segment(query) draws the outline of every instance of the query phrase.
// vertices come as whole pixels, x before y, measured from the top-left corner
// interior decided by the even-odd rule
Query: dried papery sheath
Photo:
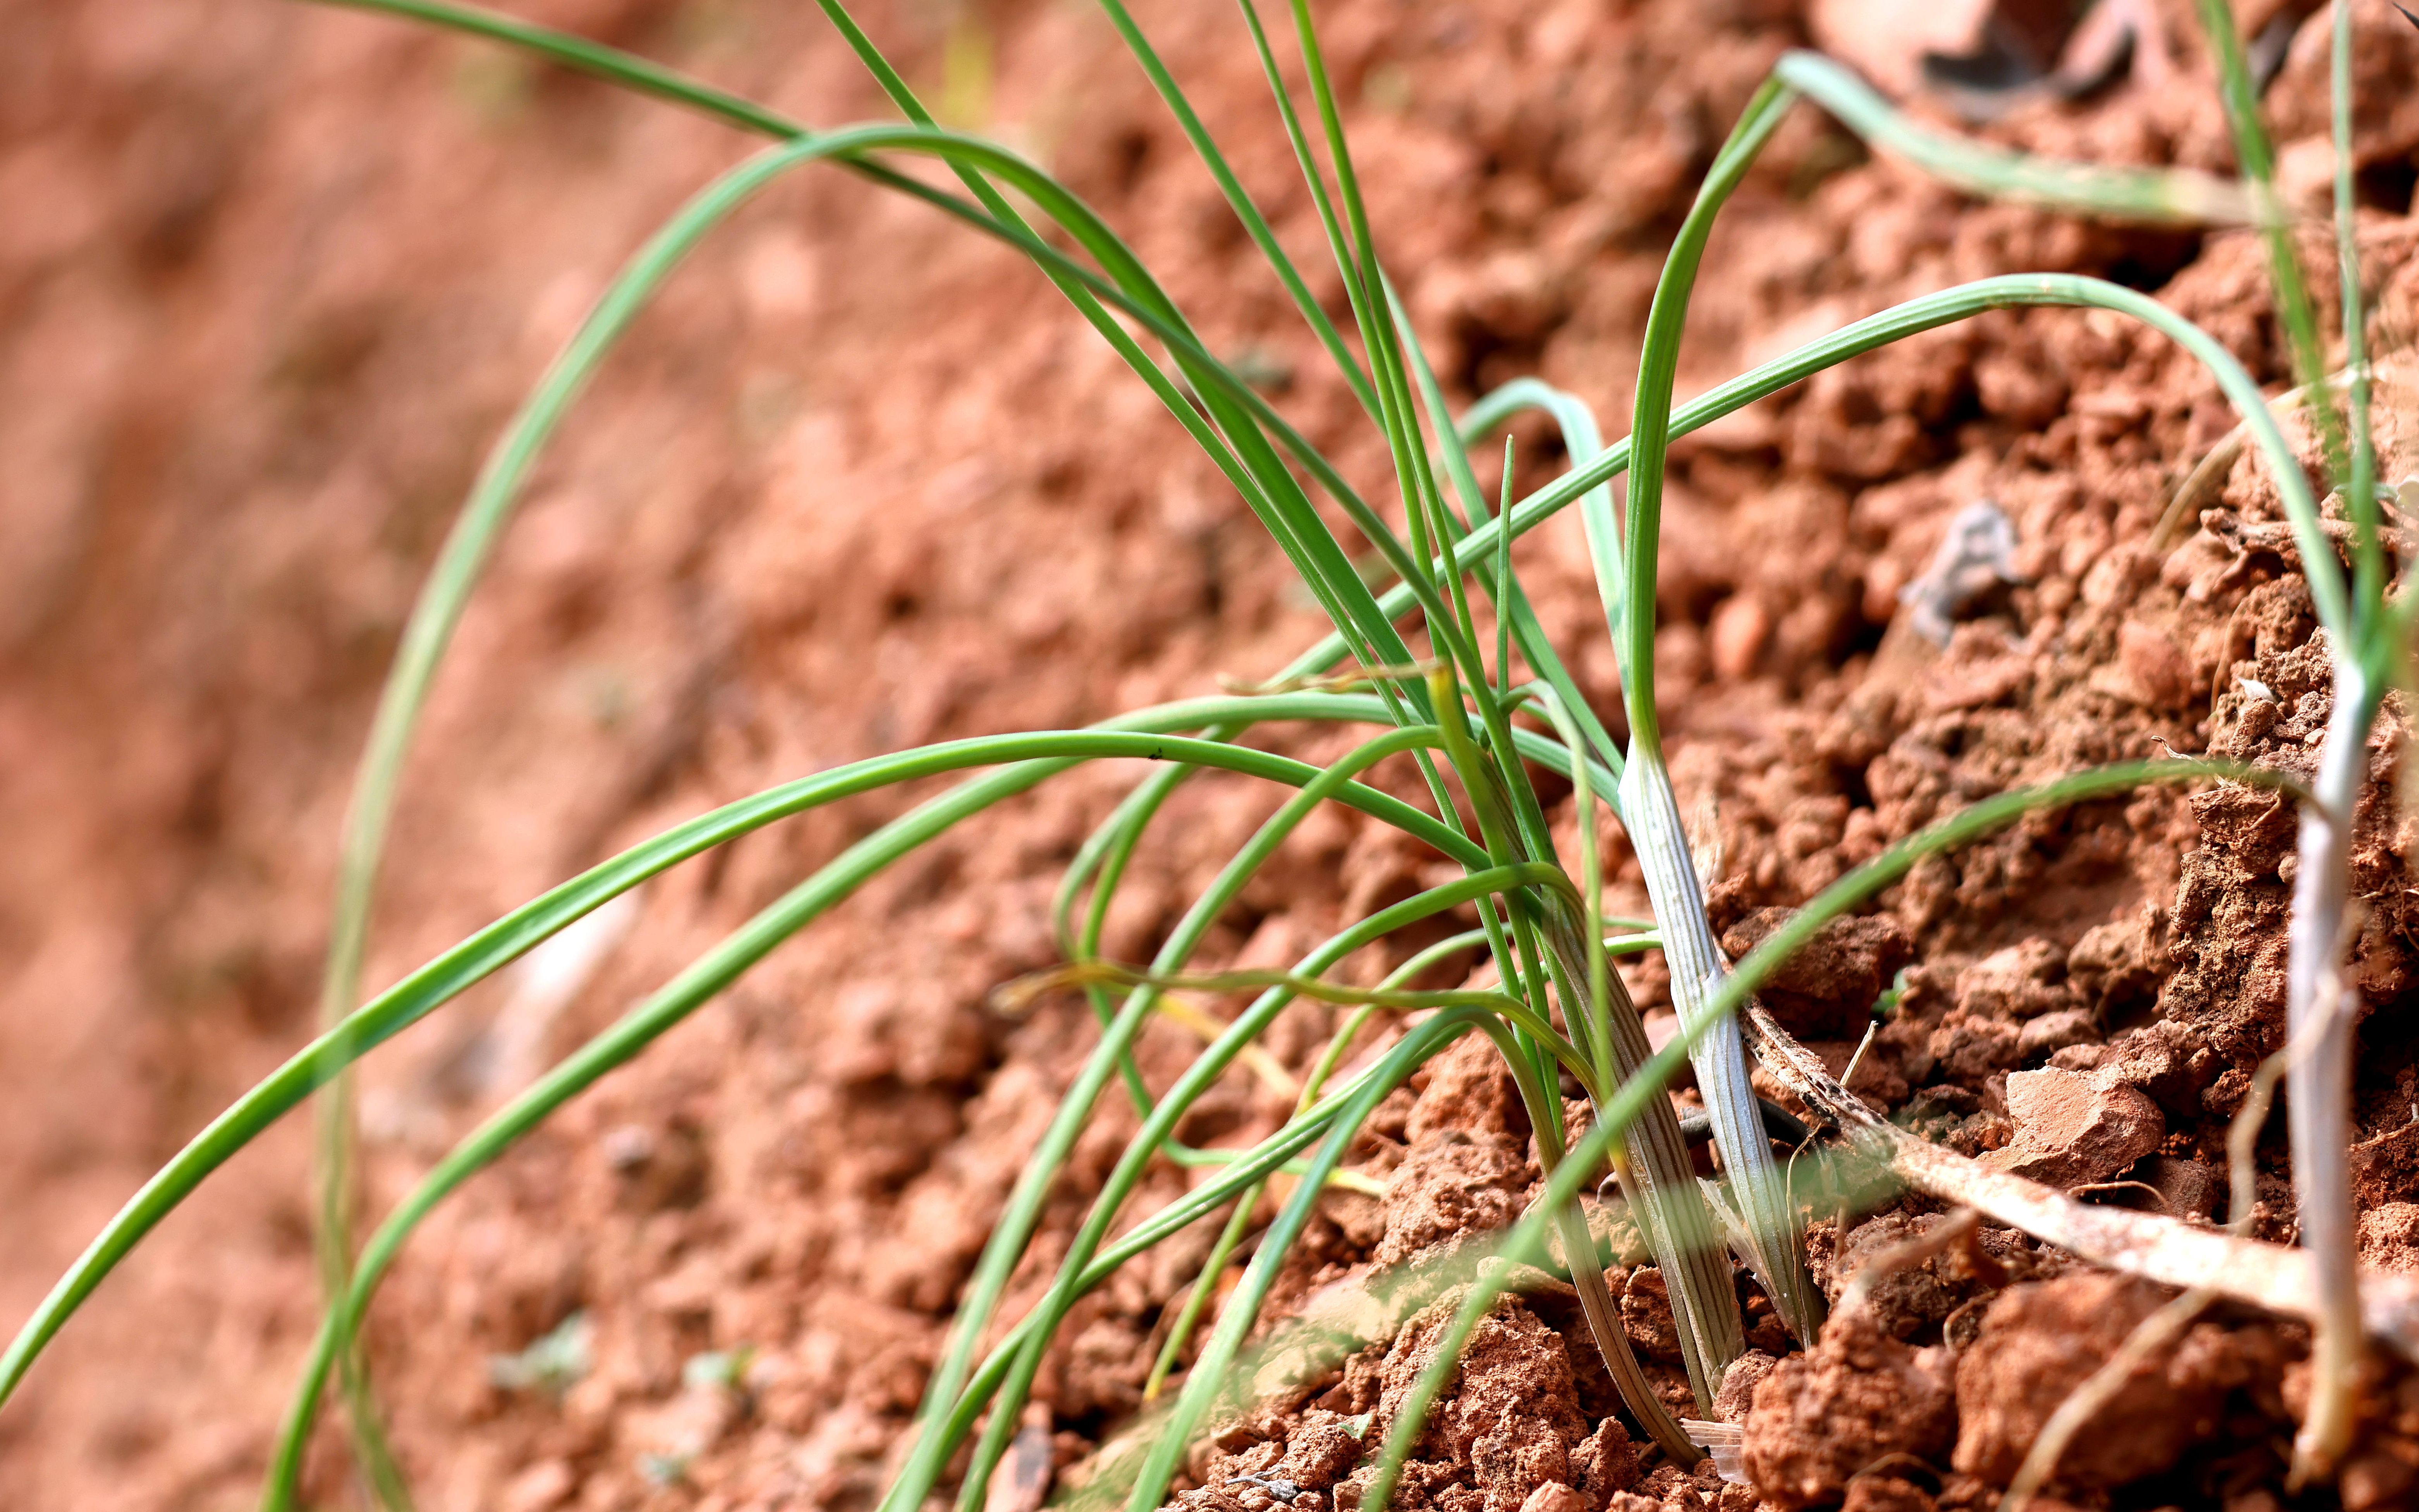
[[[1691,1057],[1725,1169],[1726,1180],[1751,1249],[1749,1262],[1791,1332],[1810,1345],[1819,1331],[1824,1310],[1805,1271],[1801,1227],[1764,1128],[1762,1112],[1749,1078],[1745,1048],[1734,1027],[1717,1025],[1702,1036]],[[1660,760],[1633,757],[1623,779],[1623,810],[1663,935],[1674,1006],[1685,1029],[1698,1026],[1728,964],[1713,935],[1666,770]],[[1716,1359],[1714,1378],[1740,1348],[1734,1340],[1706,1338],[1704,1344],[1727,1343],[1729,1351]]]

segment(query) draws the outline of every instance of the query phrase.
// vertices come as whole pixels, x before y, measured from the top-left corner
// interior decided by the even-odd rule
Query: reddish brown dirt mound
[[[0,1321],[13,1324],[142,1175],[308,1031],[337,823],[377,682],[416,583],[483,448],[612,269],[685,194],[751,147],[721,128],[395,23],[270,5],[196,10],[153,0],[0,3]],[[377,982],[664,823],[781,779],[920,740],[1079,722],[1279,666],[1318,626],[1246,512],[1027,269],[925,212],[828,172],[778,187],[717,235],[642,322],[573,419],[462,631],[408,776],[370,975]],[[965,1275],[1012,1179],[1092,1038],[1080,1005],[1009,1021],[986,995],[1055,955],[1045,913],[1056,872],[1132,774],[1065,778],[934,846],[854,900],[482,1179],[406,1255],[371,1328],[402,1461],[434,1507],[860,1507],[877,1491]],[[2086,763],[2217,752],[2304,770],[2329,707],[2311,616],[2272,490],[2249,460],[2169,537],[2153,538],[2172,488],[2232,424],[2213,383],[2165,341],[2100,314],[2000,313],[1826,373],[1674,446],[1656,666],[1716,927],[1749,945],[1814,890],[1960,803]],[[1904,990],[1853,1085],[1910,1128],[2103,1196],[2206,1215],[2221,1204],[2225,1122],[2276,1044],[2291,817],[2252,792],[2165,791],[2048,815],[1924,865],[1775,993],[1775,1006],[1837,1069],[1904,964]],[[1462,398],[1539,372],[1585,396],[1618,432],[1661,250],[1715,145],[1805,17],[1788,1],[1322,6],[1392,274]],[[1574,1297],[1549,1285],[1505,1302],[1483,1331],[1396,1499],[1453,1512],[1983,1507],[2063,1392],[2156,1300],[1987,1229],[1872,1289],[1810,1355],[1741,1281],[1760,1356],[1726,1393],[1752,1487],[1664,1464],[1615,1417]],[[244,1506],[314,1319],[304,1131],[281,1129],[177,1215],[64,1335],[0,1420],[0,1495],[10,1506]],[[2158,291],[2264,380],[2284,378],[2257,244],[1974,204],[1880,162],[1801,107],[1716,235],[1692,314],[1682,393],[1894,301],[1963,279],[2033,269],[2096,272]],[[1104,23],[1077,7],[897,8],[867,17],[917,79],[1051,164],[1127,234],[1221,351],[1246,353],[1356,478],[1384,457]],[[363,1097],[372,1198],[386,1204],[503,1095],[832,853],[919,794],[864,799],[739,843],[650,887],[566,1005],[523,976],[477,994],[382,1053]],[[1457,1053],[1382,1108],[1352,1157],[1385,1200],[1339,1194],[1280,1287],[1279,1315],[1519,1211],[1537,1175],[1521,1114],[1483,1057]],[[2269,1505],[2305,1383],[2296,1327],[2219,1312],[2128,1389],[2059,1491],[2124,1504]],[[2380,739],[2363,813],[2357,972],[2367,1002],[2355,1156],[2373,1263],[2419,1265],[2419,1055],[2403,1002],[2419,952]],[[1439,1317],[1425,1315],[1231,1426],[1188,1462],[1185,1500],[1228,1512],[1344,1512]],[[524,12],[674,61],[820,125],[884,113],[809,10],[747,1],[551,0]],[[996,1504],[1028,1507],[1139,1406],[1143,1378],[1210,1235],[1188,1234],[1081,1303]],[[2181,0],[2140,7],[2131,71],[2077,101],[2021,101],[1989,130],[2018,147],[2226,170],[2228,147]],[[2418,33],[2364,32],[2363,217],[2382,347],[2389,480],[2419,463],[2410,373]],[[1428,859],[1351,817],[1321,817],[1223,920],[1203,959],[1267,966],[1422,883]],[[1317,288],[1342,308],[1237,22],[1215,7],[1141,13]],[[1239,780],[1179,793],[1111,914],[1110,949],[1134,959],[1273,801]],[[1528,588],[1601,708],[1615,674],[1575,523],[1559,521],[1523,559]],[[2382,1376],[2341,1497],[2348,1507],[2403,1505],[2419,1481],[2419,1385]],[[1105,1103],[1012,1289],[1012,1315],[1133,1126]],[[1834,1296],[1859,1266],[1937,1221],[1920,1203],[1816,1226],[1818,1273]],[[1991,500],[2013,530],[2005,574],[1947,595],[1925,585],[1962,511]],[[2324,131],[2323,50],[2304,24],[2270,97],[2288,161]],[[1240,1073],[1187,1122],[1188,1139],[1238,1144],[1274,1126],[1289,1100]],[[1675,1406],[1687,1398],[1651,1267],[1616,1272],[1625,1322]],[[583,1317],[589,1356],[558,1393],[490,1366]],[[1299,1069],[1333,1017],[1302,1006],[1269,1047]],[[2263,1232],[2289,1238],[2281,1149],[2266,1149]],[[1158,1025],[1144,1068],[1170,1075],[1194,1048]],[[1630,974],[1650,1007],[1664,996],[1658,960]],[[314,1494],[342,1502],[331,1440]]]

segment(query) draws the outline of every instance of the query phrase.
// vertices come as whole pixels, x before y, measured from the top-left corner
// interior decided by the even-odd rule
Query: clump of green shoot
[[[1160,1505],[1201,1432],[1233,1406],[1247,1342],[1288,1256],[1377,1103],[1459,1036],[1483,1033],[1501,1054],[1532,1119],[1545,1184],[1494,1257],[1565,1271],[1631,1419],[1678,1463],[1698,1453],[1632,1356],[1578,1197],[1609,1164],[1669,1284],[1689,1381],[1703,1412],[1741,1340],[1726,1232],[1795,1335],[1811,1345],[1824,1311],[1803,1264],[1803,1221],[1766,1140],[1733,1016],[1776,963],[1917,863],[2031,810],[2159,780],[2249,776],[2197,762],[2102,768],[1980,803],[1848,873],[1733,969],[1713,939],[1664,759],[1651,672],[1663,466],[1670,440],[1854,356],[1990,309],[2057,304],[2110,310],[2158,329],[2207,365],[2279,481],[2338,660],[2336,715],[2304,825],[2294,922],[2294,1031],[2329,1043],[2292,1089],[2305,1232],[2329,1278],[2304,1467],[2322,1471],[2340,1448],[2359,1323],[2348,1234],[2304,1129],[2342,1131],[2350,1016],[2335,983],[2348,825],[2365,733],[2407,636],[2408,604],[2387,600],[2366,420],[2348,162],[2344,11],[2336,15],[2338,203],[2353,400],[2342,479],[2356,527],[2354,581],[2344,585],[2294,460],[2252,378],[2209,336],[2144,296],[2088,277],[2027,275],[1977,281],[1858,321],[1673,409],[1673,370],[1697,268],[1716,215],[1801,95],[1876,146],[1967,190],[2084,213],[2268,228],[2297,360],[2315,356],[2315,325],[2279,226],[2229,22],[2216,23],[2247,178],[2046,162],[1976,145],[1908,122],[1839,66],[1805,53],[1784,57],[1717,158],[1670,255],[1647,323],[1630,438],[1607,447],[1580,399],[1524,378],[1453,415],[1381,260],[1307,0],[1289,0],[1294,41],[1317,130],[1307,129],[1258,13],[1240,9],[1348,299],[1351,339],[1327,316],[1121,0],[1100,2],[1388,450],[1394,496],[1380,509],[1199,338],[1187,317],[1108,224],[1048,175],[995,143],[945,129],[837,0],[819,3],[905,120],[824,133],[613,49],[439,0],[336,0],[493,39],[776,140],[697,194],[632,258],[499,441],[413,617],[362,765],[331,948],[325,1031],[181,1149],[105,1227],[0,1356],[0,1405],[107,1273],[219,1165],[362,1057],[578,918],[665,870],[778,820],[855,795],[948,773],[972,774],[826,862],[472,1130],[348,1258],[344,1149],[331,1144],[326,1208],[331,1302],[280,1435],[263,1504],[291,1507],[330,1374],[340,1376],[374,1493],[402,1504],[354,1343],[377,1287],[424,1217],[557,1109],[633,1057],[870,878],[987,808],[1090,760],[1156,764],[1081,849],[1058,894],[1067,969],[1043,985],[1085,992],[1101,1035],[1025,1167],[964,1290],[884,1508],[915,1512],[947,1492],[977,1512],[1073,1304],[1128,1263],[1194,1224],[1226,1220],[1150,1371],[1151,1396],[1174,1383],[1126,1495],[1135,1512]],[[950,740],[794,779],[670,829],[513,911],[356,1009],[359,964],[385,816],[421,701],[528,471],[622,332],[688,251],[776,177],[825,162],[912,197],[1025,255],[1134,372],[1265,525],[1334,629],[1256,692],[1156,706],[1089,727]],[[1193,960],[1214,922],[1311,812],[1333,802],[1398,829],[1461,867],[1460,876],[1348,924],[1282,972],[1201,972]],[[1102,960],[1101,928],[1123,874],[1177,783],[1212,773],[1279,784],[1293,794],[1203,889],[1146,965]],[[1629,740],[1617,745],[1530,609],[1512,558],[1519,535],[1579,504],[1619,669]],[[1281,1128],[1246,1150],[1192,1149],[1174,1131],[1220,1077],[1268,1057],[1258,1038],[1302,998],[1351,1005]],[[1025,1315],[999,1315],[1076,1142],[1117,1083],[1140,1124]],[[1507,1270],[1491,1259],[1477,1266],[1434,1357],[1380,1436],[1365,1508],[1380,1507]],[[1167,1087],[1149,1086],[1132,1054],[1136,1035],[1177,990],[1256,994]],[[1468,451],[1529,408],[1560,427],[1571,471],[1521,497],[1508,447],[1500,500],[1484,496]],[[1597,806],[1618,818],[1641,863],[1656,918],[1608,938]],[[1610,960],[1647,948],[1665,951],[1683,1033],[1656,1053]],[[1700,1186],[1663,1084],[1687,1059],[1706,1097],[1725,1179]],[[1289,723],[1357,724],[1372,733],[1323,767],[1238,744],[1242,733]],[[1367,990],[1332,979],[1354,953],[1441,917],[1465,924]],[[1119,1229],[1126,1202],[1155,1161],[1201,1169],[1186,1196]],[[1569,779],[1579,818],[1577,875],[1557,851],[1533,769]],[[1293,1182],[1212,1323],[1211,1290],[1280,1175]],[[1493,961],[1494,986],[1417,990],[1421,972],[1477,948]],[[1348,1071],[1354,1037],[1377,1013],[1410,1015],[1383,1053]],[[1374,585],[1320,512],[1322,496],[1387,569]],[[1426,808],[1363,780],[1389,762],[1417,771]],[[1559,1084],[1566,1074],[1587,1097],[1594,1121],[1566,1146]],[[964,194],[901,170],[918,156],[946,163]],[[1630,471],[1626,517],[1610,485]]]

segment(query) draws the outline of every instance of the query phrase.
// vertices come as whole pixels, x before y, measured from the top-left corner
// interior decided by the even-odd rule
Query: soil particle
[[[2408,155],[2419,145],[2419,101],[2385,81],[2409,78],[2419,66],[2419,32],[2389,11],[2364,8],[2353,11],[2351,157],[2359,168]],[[2283,65],[2264,98],[2281,143],[2324,139],[2330,133],[2329,27],[2304,25],[2295,33]],[[2331,143],[2321,162],[2332,165]]]
[[[1869,1309],[1849,1307],[1832,1315],[1813,1353],[1782,1359],[1755,1389],[1742,1457],[1754,1489],[1767,1504],[1789,1511],[1841,1503],[1857,1473],[1889,1455],[1938,1461],[1948,1454],[1957,1435],[1957,1404],[1950,1354],[1944,1347],[1915,1349],[1891,1336]]]
[[[1669,1512],[1700,1512],[1704,1504],[1696,1480],[1688,1471],[1667,1462],[1654,1470],[1641,1482],[1640,1492]]]
[[[1852,1230],[1839,1253],[1819,1276],[1835,1304],[1852,1283],[1864,1290],[1861,1308],[1874,1329],[1903,1342],[1936,1342],[1942,1324],[1961,1307],[2002,1283],[2009,1273],[2030,1275],[2037,1262],[2021,1237],[2011,1230],[1978,1228],[1967,1239],[1906,1264],[1903,1250],[1951,1219],[1946,1214],[1894,1211],[1873,1217]]]
[[[2051,942],[2036,937],[1992,953],[1963,971],[1956,980],[1956,1010],[1975,1018],[2024,1021],[2071,1007],[2074,997],[2064,982],[2067,952],[2057,949]]]
[[[2201,692],[2187,656],[2169,635],[2138,621],[2128,621],[2119,627],[2118,670],[2129,693],[2140,703],[2172,711],[2185,711],[2197,702]]]
[[[2296,826],[2293,804],[2281,794],[2226,784],[2194,796],[2203,843],[2186,858],[2174,909],[2178,969],[2159,999],[2164,1022],[2191,1031],[2212,1058],[2199,1077],[2203,1104],[2212,1113],[2228,1116],[2239,1103],[2250,1070],[2282,1042],[2287,912]],[[2255,586],[2232,611],[2226,629],[2207,747],[2213,756],[2249,762],[2306,777],[2315,769],[2315,741],[2333,705],[2326,634],[2314,628],[2306,588],[2297,577]],[[2353,882],[2367,903],[2363,930],[2352,949],[2352,974],[2366,1002],[2390,1001],[2419,978],[2419,950],[2412,947],[2409,873],[2392,839],[2398,821],[2381,785],[2393,781],[2397,761],[2393,746],[2372,743],[2371,785],[2354,817]]]
[[[1751,1349],[1733,1362],[1726,1369],[1714,1401],[1714,1417],[1724,1422],[1744,1423],[1752,1408],[1754,1390],[1779,1364],[1777,1356]]]
[[[2130,1332],[2167,1299],[2164,1290],[2131,1278],[2085,1272],[2011,1288],[1991,1305],[1976,1341],[1955,1365],[1958,1428],[1953,1465],[1962,1473],[2002,1485],[2011,1476],[2050,1414],[2122,1343]],[[2173,1350],[2141,1366],[2060,1460],[2057,1482],[2076,1489],[2119,1487],[2172,1467],[2188,1448],[2218,1432],[2228,1394],[2266,1373],[2272,1381],[2282,1365],[2265,1331],[2230,1331],[2207,1322],[2196,1324]]]
[[[1502,1228],[1517,1218],[1536,1174],[1525,1154],[1501,1142],[1485,1142],[1447,1131],[1414,1148],[1391,1178],[1384,1233],[1372,1257],[1380,1265],[1395,1264],[1459,1234]]]
[[[1912,944],[1896,919],[1884,916],[1835,918],[1783,962],[1760,986],[1758,996],[1782,1025],[1804,1040],[1855,1039],[1871,1020],[1872,1005],[1912,955]],[[1741,958],[1786,922],[1795,910],[1768,906],[1752,912],[1723,932],[1721,945],[1733,960]]]
[[[2349,1162],[2358,1203],[2365,1209],[2390,1203],[2419,1200],[2419,1121],[2414,1121],[2350,1147]]]
[[[2419,1376],[2398,1368],[2389,1390],[2380,1384],[2368,1402],[2372,1416],[2368,1429],[2343,1471],[2339,1486],[2345,1508],[2407,1506],[2419,1489]]]
[[[2090,1012],[2080,1009],[2061,1009],[2047,1012],[2025,1024],[2017,1037],[2017,1053],[2024,1063],[2035,1064],[2070,1046],[2099,1042],[2102,1034]]]
[[[1525,1140],[1532,1131],[1517,1083],[1490,1039],[1474,1032],[1456,1041],[1427,1067],[1427,1082],[1410,1110],[1404,1129],[1407,1141],[1416,1148],[1441,1134],[1516,1141]]]
[[[2161,1209],[2172,1215],[2211,1219],[2218,1216],[2228,1201],[2226,1173],[2210,1164],[2190,1158],[2155,1153],[2144,1159],[2132,1173],[2133,1179],[2140,1181],[2155,1192]]]
[[[1571,1451],[1570,1463],[1575,1475],[1574,1484],[1598,1504],[1604,1503],[1636,1484],[1640,1475],[1640,1452],[1620,1418],[1609,1414],[1597,1425],[1596,1430]]]
[[[1938,1504],[1931,1493],[1912,1481],[1899,1476],[1870,1473],[1859,1474],[1849,1483],[1842,1504],[1842,1512],[1936,1512]]]
[[[2090,1075],[2101,1085],[2129,1084],[2148,1095],[2177,1120],[2189,1121],[2205,1101],[2205,1090],[2222,1072],[2224,1060],[2210,1048],[2206,1036],[2195,1026],[2171,1019],[2162,1019],[2113,1036],[2101,1053],[2091,1058]]]
[[[1961,1008],[1949,1010],[1929,1037],[1927,1049],[1938,1071],[1951,1080],[1971,1086],[1988,1081],[1995,1075],[2014,1069],[2022,1060],[2022,1026],[1995,1017],[1979,1017]]]
[[[1992,1156],[1992,1163],[2018,1174],[2063,1187],[2108,1180],[2160,1147],[2166,1129],[2158,1105],[2131,1084],[2054,1068],[2011,1074],[2005,1088],[2008,1111],[2016,1127],[2014,1143]]]
[[[1288,1430],[1284,1457],[1277,1465],[1277,1475],[1306,1490],[1327,1490],[1345,1475],[1369,1448],[1368,1424],[1314,1408],[1305,1410]]]
[[[2419,1204],[2397,1201],[2363,1209],[2358,1217],[2357,1241],[2362,1264],[2393,1271],[2419,1272]]]
[[[2067,954],[2068,980],[2081,997],[2084,1007],[2104,1023],[2111,1013],[2151,999],[2171,964],[2164,950],[2165,918],[2160,907],[2148,906],[2130,912],[2126,918],[2088,929]]]
[[[1539,1486],[1521,1504],[1519,1512],[1593,1512],[1584,1497],[1571,1487],[1556,1482],[1549,1482]]]
[[[1646,1358],[1670,1363],[1681,1361],[1682,1352],[1667,1282],[1658,1266],[1642,1266],[1632,1271],[1620,1299],[1624,1328],[1634,1348]]]
[[[2414,1490],[2419,1490],[2419,1446],[2406,1440],[2359,1451],[2348,1459],[2340,1471],[2337,1487],[2344,1512],[2378,1512],[2411,1506]]]
[[[1563,1339],[1517,1299],[1505,1298],[1472,1333],[1449,1394],[1440,1401],[1405,1473],[1398,1506],[1431,1506],[1456,1512],[1517,1512],[1540,1487],[1553,1482],[1568,1487],[1580,1475],[1572,1450],[1592,1439],[1576,1396],[1573,1373]],[[1377,1424],[1391,1422],[1434,1352],[1435,1342],[1451,1321],[1454,1304],[1450,1300],[1420,1315],[1399,1334],[1383,1357]],[[1356,1507],[1374,1466],[1356,1471],[1336,1494],[1338,1507]],[[1594,1464],[1605,1464],[1601,1449]]]

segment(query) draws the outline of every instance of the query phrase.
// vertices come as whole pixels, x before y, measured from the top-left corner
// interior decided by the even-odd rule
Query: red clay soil
[[[397,23],[251,0],[0,3],[0,1322],[11,1326],[161,1158],[309,1033],[338,822],[373,698],[417,584],[484,449],[619,260],[748,142],[710,123]],[[1145,393],[1029,270],[928,210],[809,169],[719,233],[641,320],[544,465],[457,642],[415,753],[381,894],[370,978],[381,984],[548,884],[706,806],[854,758],[964,733],[1069,725],[1261,675],[1318,632],[1281,558]],[[413,1242],[383,1294],[371,1357],[424,1506],[866,1507],[884,1482],[958,1288],[1094,1028],[1079,1003],[998,1013],[996,983],[1049,963],[1056,872],[1132,772],[1081,771],[952,834],[809,931],[454,1200]],[[2162,538],[2163,508],[2232,420],[2213,383],[2165,341],[2103,314],[1985,316],[1866,358],[1674,446],[1657,682],[1718,929],[1744,949],[1812,892],[1958,805],[2073,766],[2166,750],[2309,768],[2330,696],[2274,491],[2250,460]],[[1853,1085],[1901,1123],[2131,1204],[2205,1216],[2222,1206],[2226,1121],[2280,1034],[2291,812],[2237,789],[2112,799],[1927,863],[1780,983],[1772,1006],[1832,1061],[1903,964],[1905,990]],[[1622,428],[1647,298],[1696,177],[1772,59],[1810,39],[1872,43],[1785,0],[1319,8],[1389,267],[1460,399],[1538,372]],[[1878,1285],[1795,1355],[1750,1282],[1754,1352],[1733,1370],[1750,1486],[1666,1465],[1616,1414],[1573,1297],[1549,1282],[1487,1320],[1396,1496],[1440,1512],[1983,1508],[2049,1412],[2159,1298],[1989,1227]],[[0,1419],[0,1502],[46,1508],[248,1506],[315,1318],[306,1129],[278,1129],[172,1218],[62,1335]],[[2286,378],[2258,247],[1977,204],[1867,158],[1801,106],[1717,232],[1689,328],[1682,392],[1907,296],[1987,273],[2098,272],[2157,292],[2269,381]],[[866,18],[915,79],[1050,165],[1125,231],[1216,347],[1247,355],[1356,480],[1384,455],[1104,23],[1079,6],[874,8]],[[363,1095],[370,1201],[382,1209],[485,1110],[848,841],[921,794],[855,799],[669,873],[592,972],[501,981],[383,1051]],[[2308,1393],[2298,1325],[2213,1311],[2070,1454],[2056,1493],[2072,1506],[2280,1506],[2282,1453]],[[1526,1121],[1485,1056],[1457,1052],[1386,1105],[1353,1156],[1384,1200],[1341,1192],[1323,1207],[1272,1314],[1510,1221],[1538,1177]],[[2419,968],[2389,741],[2361,817],[2360,1080],[2365,1258],[2419,1268],[2419,1041],[2401,1011]],[[1426,1313],[1226,1428],[1188,1461],[1183,1501],[1229,1512],[1356,1506],[1380,1428],[1430,1346]],[[823,126],[885,114],[811,8],[757,0],[533,0],[519,10],[679,64]],[[1139,1404],[1157,1347],[1212,1237],[1188,1233],[1082,1303],[1043,1370],[1026,1440],[994,1505],[1035,1506]],[[2095,94],[2016,101],[1987,129],[2043,151],[2226,170],[2232,165],[2182,0],[2139,6],[2131,69]],[[1322,816],[1249,888],[1203,961],[1271,965],[1423,882],[1432,863],[1348,816]],[[2393,354],[2416,332],[2419,31],[2364,8],[2360,154],[2376,337]],[[1139,11],[1317,290],[1341,307],[1239,22],[1217,6]],[[1147,953],[1272,799],[1239,779],[1183,788],[1123,887],[1110,949]],[[1574,522],[1540,532],[1523,573],[1600,709],[1618,710],[1612,660]],[[2381,1508],[2419,1496],[2419,1382],[2381,1365],[2340,1503]],[[2270,96],[2290,191],[2324,178],[2323,26],[2302,24]],[[1942,594],[1925,574],[1954,517],[1983,499],[2013,528],[2005,579]],[[1016,1279],[1012,1317],[1133,1126],[1107,1103]],[[1942,1220],[1907,1200],[1812,1234],[1834,1297],[1857,1267]],[[1279,1121],[1288,1100],[1240,1072],[1191,1118],[1188,1139],[1240,1144]],[[1660,1275],[1612,1275],[1639,1352],[1686,1403]],[[579,1314],[590,1361],[564,1390],[514,1383],[508,1357]],[[2380,430],[2398,481],[2419,465],[2412,363],[2389,355]],[[2262,1232],[2292,1235],[2281,1135],[2263,1147]],[[1302,1006],[1269,1047],[1298,1071],[1332,1032]],[[1155,1026],[1146,1071],[1172,1075],[1193,1044]],[[312,1493],[356,1497],[331,1432]],[[1665,1000],[1649,957],[1630,974],[1650,1009]],[[1171,1198],[1184,1174],[1154,1172],[1136,1203]]]

